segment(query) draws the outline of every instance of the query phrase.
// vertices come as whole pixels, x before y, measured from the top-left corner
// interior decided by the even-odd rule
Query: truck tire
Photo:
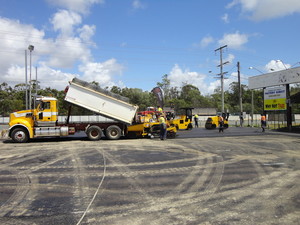
[[[94,141],[100,140],[103,135],[102,132],[101,128],[97,126],[91,126],[87,129],[86,133],[89,139],[89,140]]]
[[[28,141],[29,140],[29,136],[27,131],[23,128],[17,128],[13,130],[11,134],[11,138],[12,138],[14,142],[19,143],[24,143]]]
[[[121,136],[121,132],[122,132],[120,128],[119,127],[115,125],[112,125],[107,128],[105,133],[107,138],[111,140],[116,140],[120,138]]]

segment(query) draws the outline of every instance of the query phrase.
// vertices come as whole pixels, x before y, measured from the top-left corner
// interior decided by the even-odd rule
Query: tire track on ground
[[[17,179],[17,186],[14,191],[12,195],[5,203],[1,205],[1,211],[0,216],[17,216],[26,215],[28,210],[23,210],[29,207],[36,198],[41,186],[39,183],[39,175],[32,176],[33,172],[35,172],[40,169],[41,169],[47,165],[50,165],[59,161],[65,159],[69,157],[69,155],[63,154],[56,158],[52,157],[48,162],[38,162],[34,161],[33,164],[38,164],[33,166],[31,165],[23,166],[20,168],[15,164],[21,164],[30,160],[38,158],[38,157],[42,158],[50,154],[46,151],[41,151],[43,152],[38,151],[38,155],[26,157],[26,154],[24,154],[22,159],[13,160],[13,164],[9,162],[5,164],[7,170],[12,171],[15,175]],[[57,151],[59,152],[63,152],[63,148]]]

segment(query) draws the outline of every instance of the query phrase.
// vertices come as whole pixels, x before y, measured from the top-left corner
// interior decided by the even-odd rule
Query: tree
[[[200,104],[200,100],[201,94],[198,88],[190,84],[186,84],[188,85],[183,86],[181,92],[181,100],[182,98],[185,102],[186,107],[198,107],[202,104]]]
[[[119,87],[115,86],[113,86],[110,91],[113,93],[121,95],[122,91],[123,90]]]
[[[144,110],[148,107],[153,105],[155,103],[153,94],[149,93],[150,92],[145,92],[141,89],[135,88],[123,88],[122,91],[121,95],[129,98],[131,103],[139,106],[140,110]]]
[[[170,79],[168,78],[168,74],[164,74],[162,77],[162,82],[157,82],[157,86],[161,88],[163,90],[165,98],[165,102],[166,101],[168,100],[170,96],[169,97],[170,87]]]
[[[213,108],[216,108],[217,110],[217,111],[221,112],[221,88],[219,87],[215,89],[213,94],[211,96],[211,101]]]

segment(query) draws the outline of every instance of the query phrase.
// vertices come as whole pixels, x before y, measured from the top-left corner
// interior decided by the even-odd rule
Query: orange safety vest
[[[266,121],[266,116],[261,116],[261,120],[264,121]]]

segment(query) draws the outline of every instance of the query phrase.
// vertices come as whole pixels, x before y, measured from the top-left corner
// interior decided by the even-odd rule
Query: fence
[[[281,128],[282,127],[286,127],[287,122],[285,117],[271,117],[267,116],[267,124],[268,128],[273,129]],[[254,114],[253,117],[253,122],[250,114],[246,114],[246,116],[244,119],[243,126],[260,127],[261,125],[261,115],[259,114]],[[228,122],[230,127],[231,126],[240,126],[240,120],[239,116],[229,116]],[[293,114],[293,121],[291,125],[296,126],[300,125],[300,114]],[[199,116],[199,123],[198,121],[199,127],[204,127],[206,121],[209,116]]]
[[[87,115],[89,116],[84,115],[80,115],[78,116],[70,116],[70,118],[69,122],[73,123],[74,122],[89,122],[87,121],[94,122],[100,122],[98,121],[105,122],[110,122],[114,120],[98,115]],[[8,124],[9,122],[9,117],[0,117],[0,124]],[[67,118],[67,116],[58,116],[58,122],[65,122]]]
[[[98,115],[91,115],[87,116],[85,115],[81,115],[79,116],[72,116],[70,117],[70,121],[71,123],[76,122],[100,122],[98,121],[105,122],[110,122],[114,120]],[[274,117],[269,119],[269,115],[267,119],[269,128],[275,129],[286,126],[286,119],[283,117]],[[243,126],[252,126],[259,127],[260,125],[260,114],[254,114],[253,117],[253,124],[252,122],[250,114],[247,114],[244,120]],[[240,126],[240,121],[239,116],[229,116],[229,126]],[[293,114],[293,126],[300,125],[300,114]],[[209,116],[199,116],[199,121],[198,123],[200,127],[204,127],[206,121]],[[9,122],[9,117],[0,117],[0,124],[5,124],[6,126]],[[67,116],[58,116],[58,121],[62,123],[66,121]]]

